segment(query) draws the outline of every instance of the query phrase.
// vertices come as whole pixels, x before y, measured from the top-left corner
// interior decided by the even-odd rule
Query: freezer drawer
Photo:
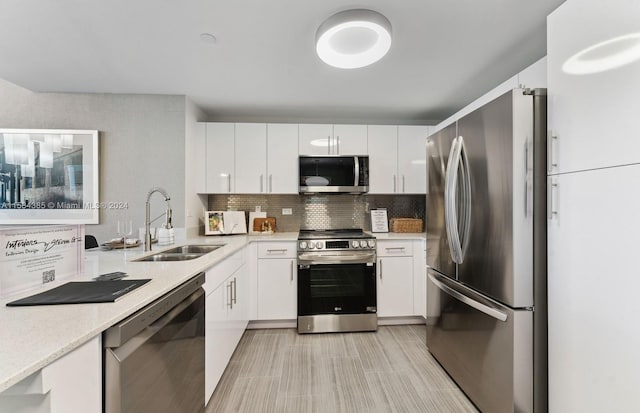
[[[428,303],[438,303],[428,307],[427,345],[429,350],[473,402],[481,411],[494,413],[509,412],[533,412],[533,311],[511,309],[501,305],[429,269],[428,282]]]

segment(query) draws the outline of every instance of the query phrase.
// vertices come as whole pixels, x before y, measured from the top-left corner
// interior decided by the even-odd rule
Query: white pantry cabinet
[[[342,125],[320,124],[299,124],[299,155],[365,155],[368,153],[367,148],[367,125]]]
[[[204,287],[206,296],[205,303],[205,404],[209,401],[230,359],[248,324],[250,303],[248,266],[245,261],[245,250],[235,254],[206,271],[206,281]]]
[[[640,162],[640,143],[637,120],[640,109],[638,94],[640,87],[640,60],[619,68],[596,73],[576,75],[565,72],[562,67],[571,56],[595,44],[640,31],[640,2],[631,0],[594,1],[588,0],[583,5],[578,1],[567,1],[549,16],[547,29],[548,45],[548,116],[549,139],[548,146],[552,160],[549,170],[551,174],[571,172]],[[618,53],[622,56],[623,52],[612,49],[617,46],[609,46],[609,51]]]
[[[377,315],[383,317],[414,316],[414,300],[413,251],[412,240],[377,240],[377,247]]]
[[[640,181],[640,165],[631,165],[548,177],[552,185],[550,205],[553,218],[548,221],[548,263],[549,411],[566,412],[640,411],[640,400],[630,395],[637,391],[638,366],[640,366],[640,331],[637,327],[640,304],[636,293],[640,290],[640,271],[634,260],[638,251],[640,192],[635,189]]]
[[[205,168],[206,173],[205,188],[207,193],[234,193],[235,165],[234,155],[235,151],[235,123],[206,123],[205,149],[206,147]]]
[[[0,412],[41,413],[100,413],[102,409],[102,345],[101,336],[99,335],[11,387],[0,394]]]
[[[297,241],[285,242],[259,242],[258,247],[257,286],[257,314],[258,320],[286,320],[297,319]]]
[[[297,194],[299,190],[298,173],[298,124],[267,124],[267,182],[266,192],[278,194]]]

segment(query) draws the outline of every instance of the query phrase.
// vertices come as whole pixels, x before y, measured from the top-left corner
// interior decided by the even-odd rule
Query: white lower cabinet
[[[0,394],[0,412],[39,413],[100,413],[102,409],[102,336],[98,336],[24,379]]]
[[[426,240],[413,240],[413,273],[414,277],[413,282],[414,306],[414,315],[418,315],[424,317],[426,320],[426,284],[427,286],[426,279],[427,274],[426,269]]]
[[[297,257],[296,242],[266,242],[258,244],[257,287],[258,291],[257,298],[257,315],[259,320],[288,320],[297,318]]]
[[[414,316],[414,278],[413,269],[414,265],[412,240],[393,241],[378,240],[377,245],[377,314],[381,317]]]
[[[213,267],[206,272],[206,281],[204,286],[206,295],[205,314],[205,404],[209,401],[230,359],[248,324],[249,312],[248,268],[244,258],[245,251],[241,251]]]

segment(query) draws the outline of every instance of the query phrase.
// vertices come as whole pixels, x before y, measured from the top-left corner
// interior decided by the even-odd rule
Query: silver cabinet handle
[[[339,155],[340,153],[340,138],[338,135],[336,138],[336,155]]]
[[[290,274],[290,282],[293,282],[294,280],[294,271],[295,263],[292,259],[291,263]]]
[[[554,155],[554,147],[553,149],[554,143],[558,141],[558,137],[553,134],[551,130],[548,131],[547,146],[547,171],[550,173],[554,171],[554,169],[558,167],[557,160],[556,161],[557,154]]]
[[[397,191],[397,182],[396,175],[393,175],[393,192],[396,193]]]
[[[228,185],[228,191],[230,194],[231,190],[231,174],[229,174],[227,175]]]
[[[547,189],[548,193],[547,196],[547,203],[548,219],[551,220],[558,215],[558,213],[554,200],[555,199],[554,192],[557,192],[558,188],[558,182],[551,177],[548,177],[547,185]]]
[[[402,175],[402,193],[405,193],[406,192],[405,183],[405,175]]]
[[[382,281],[382,259],[379,259],[379,277]]]
[[[268,254],[269,253],[273,253],[277,252],[283,254],[288,251],[286,250],[288,249],[267,249]]]
[[[232,290],[232,286],[231,282],[229,282],[226,287],[227,289],[227,306],[231,308],[233,308],[232,293],[231,288]]]
[[[433,273],[429,273],[428,277],[436,286],[449,295],[458,300],[493,318],[503,322],[507,322],[508,315],[498,309],[494,308],[475,300],[452,288],[446,285],[442,282],[434,277]]]
[[[328,139],[328,144],[327,151],[329,155],[331,154],[331,150],[333,145],[331,136],[329,134]]]
[[[270,193],[273,192],[272,174],[269,174],[269,191]]]
[[[264,191],[263,185],[264,179],[263,179],[264,177],[262,173],[259,178],[260,182],[260,193],[263,193]]]
[[[232,282],[233,289],[232,287],[232,303],[235,304],[237,303],[237,280],[235,276]]]
[[[403,250],[406,248],[404,247],[385,247],[385,250],[389,251],[390,250]]]

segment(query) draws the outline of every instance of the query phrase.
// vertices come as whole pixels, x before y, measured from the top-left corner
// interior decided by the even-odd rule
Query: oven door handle
[[[298,257],[298,265],[304,265],[329,264],[354,263],[370,263],[375,264],[376,256],[375,252],[370,254],[337,255],[326,255],[304,254],[300,254]]]

